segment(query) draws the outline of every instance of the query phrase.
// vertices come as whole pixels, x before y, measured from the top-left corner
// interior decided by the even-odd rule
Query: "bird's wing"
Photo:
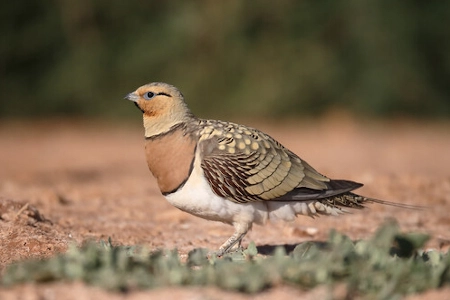
[[[201,120],[200,149],[202,157],[201,165],[207,180],[215,193],[232,201],[242,203],[267,200],[296,201],[325,198],[355,189],[362,185],[350,181],[332,180],[320,174],[308,164],[268,135],[254,129],[232,123],[209,120]]]

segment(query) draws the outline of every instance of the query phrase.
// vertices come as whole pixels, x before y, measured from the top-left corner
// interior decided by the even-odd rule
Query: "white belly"
[[[244,204],[240,203],[236,203],[222,197],[218,196],[213,192],[203,174],[201,167],[196,165],[194,168],[190,177],[181,189],[174,193],[164,196],[172,205],[182,210],[205,219],[219,221],[230,224],[237,223],[252,223],[263,224],[267,221],[268,215],[268,209],[266,203],[262,202],[256,202]]]

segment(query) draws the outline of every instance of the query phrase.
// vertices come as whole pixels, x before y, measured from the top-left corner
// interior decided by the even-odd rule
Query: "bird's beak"
[[[138,102],[139,98],[138,94],[136,92],[132,92],[132,93],[127,94],[124,99],[126,99],[134,102]]]

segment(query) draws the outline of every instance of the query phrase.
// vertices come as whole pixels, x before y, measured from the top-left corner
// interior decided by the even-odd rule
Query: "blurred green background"
[[[234,116],[247,117],[319,115],[335,109],[343,109],[352,113],[378,117],[404,116],[434,118],[448,118],[450,114],[450,1],[362,1],[358,0],[340,1],[167,1],[79,0],[75,1],[21,0],[1,2],[0,89],[0,117],[45,117],[49,116],[114,117],[136,116],[135,108],[123,99],[123,95],[150,81],[164,81],[175,85],[181,89],[194,113],[200,116],[217,117]]]

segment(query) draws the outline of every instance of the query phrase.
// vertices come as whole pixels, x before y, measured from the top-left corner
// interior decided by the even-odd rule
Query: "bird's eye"
[[[155,95],[156,94],[152,92],[148,92],[143,95],[144,99],[148,100],[152,99]]]

